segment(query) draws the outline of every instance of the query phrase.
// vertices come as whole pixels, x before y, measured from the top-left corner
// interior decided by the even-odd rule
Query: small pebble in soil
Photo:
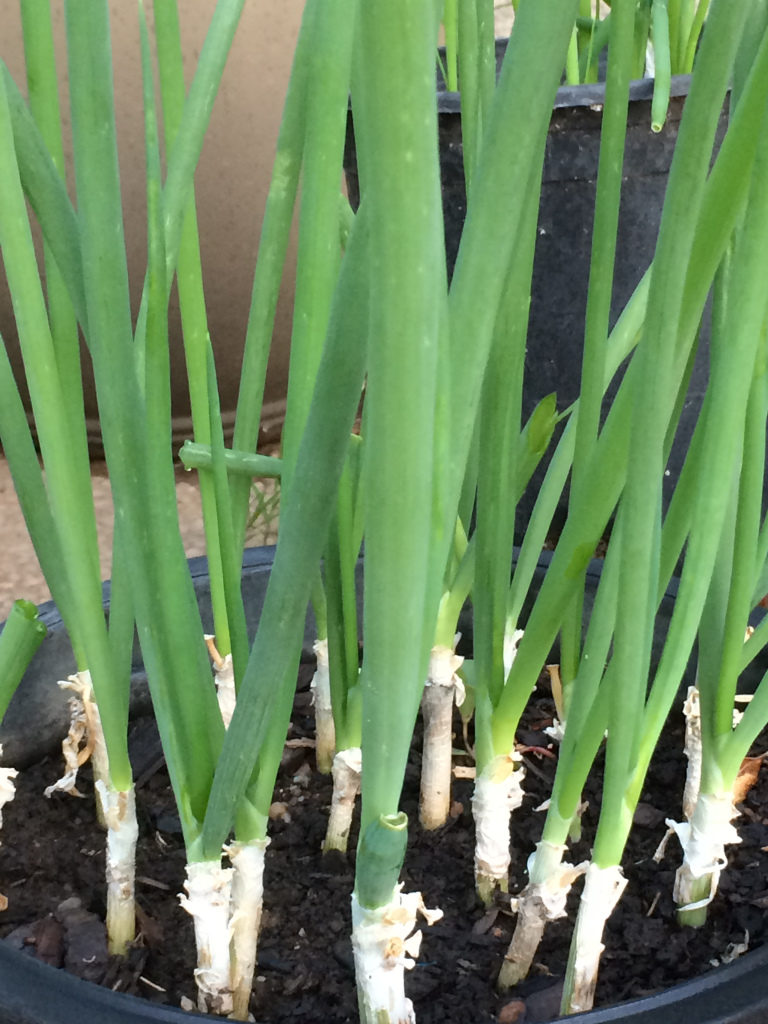
[[[59,904],[55,915],[64,929],[66,937],[65,965],[70,972],[86,980],[100,982],[105,972],[109,960],[104,923],[98,916],[84,909],[80,900],[76,897],[72,897]]]
[[[58,968],[64,964],[64,929],[61,923],[53,917],[46,917],[39,922],[35,931],[35,949],[36,957],[51,966]]]
[[[302,787],[306,787],[309,785],[312,775],[312,771],[309,765],[303,759],[303,752],[300,760],[304,762],[300,766],[295,772],[293,776],[293,782]]]
[[[286,803],[277,800],[276,802],[272,803],[269,809],[269,818],[273,821],[281,821],[286,823],[286,824],[291,822],[291,816]]]
[[[298,747],[288,747],[286,746],[282,755],[280,764],[280,768],[288,774],[292,775],[298,771],[305,763],[305,759],[306,751]]]
[[[513,999],[501,1006],[497,1017],[499,1024],[523,1024],[526,1020],[526,1005],[524,1001],[520,999]]]

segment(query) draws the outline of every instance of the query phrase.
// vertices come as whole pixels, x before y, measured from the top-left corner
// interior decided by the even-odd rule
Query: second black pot
[[[564,410],[577,398],[579,391],[597,173],[605,86],[600,83],[561,87],[557,93],[546,143],[531,294],[523,398],[523,415],[526,419],[540,399],[555,391],[558,409]],[[610,325],[614,324],[654,256],[668,176],[691,76],[674,76],[668,115],[662,132],[651,132],[652,79],[631,82]],[[449,276],[454,268],[466,212],[466,203],[459,94],[438,90],[438,126],[446,252]],[[708,332],[706,323],[663,487],[666,508],[680,473],[706,389]],[[356,162],[353,119],[349,115],[345,156],[345,172],[350,200],[355,209],[360,201],[360,186]],[[518,505],[516,542],[520,543],[548,463],[545,457]],[[567,500],[564,496],[555,519],[555,533],[564,518]],[[497,40],[497,66],[503,58],[508,40]],[[619,384],[617,379],[607,393],[606,412]],[[719,139],[727,126],[727,106],[721,117]]]

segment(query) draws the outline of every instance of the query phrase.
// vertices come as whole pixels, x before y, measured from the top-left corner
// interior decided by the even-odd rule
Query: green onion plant
[[[726,474],[737,458],[763,320],[745,321],[743,330],[728,335],[728,357],[718,346],[718,332],[713,332],[710,355],[710,381],[702,417],[701,477],[688,506],[691,512],[681,584],[659,666],[649,681],[653,612],[661,588],[666,586],[669,546],[668,536],[676,524],[669,516],[661,530],[660,485],[668,411],[675,404],[668,370],[686,363],[685,347],[692,333],[687,323],[686,294],[696,287],[702,302],[707,280],[696,280],[703,267],[697,249],[714,241],[707,191],[707,169],[719,114],[744,22],[744,13],[720,6],[712,8],[713,23],[723,28],[705,35],[699,55],[703,71],[694,78],[676,153],[651,277],[644,333],[637,354],[648,401],[635,405],[630,452],[632,464],[620,505],[621,531],[618,543],[608,556],[620,559],[615,631],[611,660],[601,688],[606,690],[608,743],[601,814],[576,927],[563,1004],[567,1011],[589,1008],[594,990],[602,924],[624,887],[620,858],[651,755],[680,682],[702,612],[729,500],[729,488],[716,491],[701,483]],[[754,149],[740,182],[743,194],[756,188],[758,162]],[[757,56],[750,81],[761,97],[760,60]],[[746,92],[734,115],[734,124],[748,109]],[[751,112],[760,124],[763,114],[759,98]],[[744,363],[730,345],[743,342]],[[647,358],[653,377],[644,377],[642,357]],[[653,349],[661,342],[666,353]]]
[[[75,221],[62,187],[63,154],[50,13],[46,5],[21,4],[30,106],[26,107],[6,71],[2,82],[3,176],[2,247],[45,475],[45,480],[4,347],[0,361],[3,396],[0,433],[35,550],[73,641],[78,673],[69,683],[87,704],[94,693],[102,712],[91,717],[96,735],[89,737],[102,816],[108,823],[108,870],[116,884],[108,886],[108,926],[112,951],[123,951],[134,936],[133,853],[137,833],[127,743],[128,690],[133,619],[124,562],[119,554],[120,528],[116,530],[114,565],[114,608],[108,629],[103,612],[98,547],[88,462],[76,314],[88,326],[81,281],[76,295],[69,294],[58,268],[63,255],[55,256],[49,243],[44,248],[48,300],[43,296],[22,187],[32,203],[59,203],[60,230],[75,232]],[[82,279],[82,264],[78,253],[69,269]]]
[[[359,632],[357,598],[357,567],[362,537],[361,451],[362,443],[358,434],[350,437],[350,445],[339,482],[336,508],[331,521],[323,562],[327,617],[327,645],[325,651],[316,643],[319,671],[321,655],[327,654],[328,687],[333,739],[332,763],[333,789],[331,806],[323,850],[346,853],[356,798],[359,794],[362,768],[361,733],[362,728],[359,668]],[[320,767],[319,685],[315,697],[317,732],[318,767]]]
[[[109,757],[109,784],[115,794],[105,811],[110,830],[135,843],[135,819],[131,828],[133,793],[127,750],[128,681],[134,617],[137,623],[192,868],[205,861],[197,841],[204,802],[223,728],[211,683],[201,624],[179,534],[169,442],[170,425],[165,314],[180,225],[212,98],[239,12],[237,3],[219,7],[187,106],[186,133],[176,139],[167,174],[177,185],[162,192],[146,32],[143,45],[147,136],[148,273],[143,305],[135,335],[129,304],[113,105],[109,24],[106,4],[67,3],[66,21],[77,213],[66,193],[62,169],[6,71],[3,76],[3,248],[46,476],[44,485],[6,359],[3,441],[43,568],[72,637],[80,668],[90,670]],[[45,306],[21,188],[26,192],[87,344],[100,397],[102,434],[116,508],[113,596],[109,632],[104,618],[77,364],[78,342],[72,313],[60,319],[52,291]],[[109,866],[117,891],[131,892],[130,917],[112,937],[113,949],[121,950],[133,936],[131,848],[119,867]],[[48,5],[29,5],[29,39],[37,45],[51,32]],[[55,109],[52,50],[42,58],[48,77],[47,109]],[[55,271],[47,276],[50,290],[57,281]]]
[[[690,689],[687,704],[686,752],[689,766],[683,805],[684,822],[674,823],[685,857],[676,877],[675,895],[681,923],[695,926],[705,923],[707,908],[716,893],[719,875],[726,862],[724,847],[739,838],[730,821],[737,816],[735,784],[743,760],[766,721],[764,679],[741,699],[748,701],[744,714],[734,707],[741,675],[765,647],[761,633],[755,637],[750,618],[761,600],[765,569],[765,525],[763,503],[766,421],[765,341],[767,312],[760,288],[754,288],[765,230],[764,151],[758,144],[748,200],[718,274],[714,293],[713,334],[728,361],[741,356],[731,348],[734,338],[749,339],[750,347],[741,354],[742,367],[752,365],[752,372],[745,375],[749,390],[744,399],[743,435],[735,439],[736,453],[730,465],[724,464],[728,502],[698,636],[696,687]],[[751,81],[743,66],[759,62],[760,30],[766,31],[763,12],[749,23],[759,34],[744,33],[734,75],[734,100],[742,101]],[[693,472],[704,473],[707,463],[696,461]],[[744,303],[736,318],[737,303]]]
[[[509,861],[508,813],[521,803],[523,768],[514,747],[514,735],[533,686],[540,667],[546,660],[553,633],[563,622],[562,668],[567,671],[566,640],[574,619],[580,635],[583,604],[577,589],[567,581],[556,594],[548,593],[544,607],[547,629],[533,628],[526,638],[519,629],[521,608],[532,578],[532,571],[572,464],[572,522],[578,547],[597,544],[589,539],[595,520],[579,508],[584,497],[593,493],[594,483],[585,472],[596,441],[602,399],[606,384],[608,320],[628,88],[626,50],[631,37],[631,11],[616,9],[604,122],[581,395],[556,454],[527,529],[526,541],[510,585],[509,575],[515,504],[527,480],[525,450],[518,444],[518,465],[508,457],[517,450],[504,423],[513,403],[501,396],[509,380],[520,381],[527,323],[527,299],[532,265],[536,223],[530,215],[526,230],[526,248],[520,247],[507,294],[509,314],[497,323],[499,355],[507,364],[490,361],[481,416],[476,538],[479,566],[473,598],[475,614],[476,751],[477,778],[473,802],[478,840],[474,865],[479,896],[487,903],[497,885],[506,890]],[[521,638],[529,659],[526,674],[512,671]],[[565,706],[569,705],[570,675],[563,671]],[[516,394],[518,423],[521,393]],[[499,452],[507,462],[499,467]],[[548,438],[553,422],[543,434]]]

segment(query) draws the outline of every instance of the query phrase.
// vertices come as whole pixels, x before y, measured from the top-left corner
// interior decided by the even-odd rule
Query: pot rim
[[[0,940],[0,1023],[5,1024],[70,1024],[75,1020],[90,1018],[104,1024],[140,1024],[145,1021],[160,1024],[179,1024],[183,1020],[213,1020],[214,1018],[145,1000],[86,982],[63,970],[58,970],[12,949]],[[557,1020],[562,1021],[578,1020],[588,1024],[669,1024],[673,1021],[688,1020],[701,1024],[762,1024],[768,1016],[768,988],[765,983],[765,972],[768,965],[768,948],[767,944],[732,963],[653,995]]]
[[[554,110],[588,108],[601,109],[605,102],[605,82],[574,85],[564,85],[558,88],[553,106]],[[630,81],[629,103],[650,103],[653,95],[654,81],[652,77]],[[438,114],[459,114],[461,108],[459,92],[438,91]],[[691,74],[671,76],[670,99],[675,99],[687,96],[690,88]]]
[[[553,109],[593,107],[598,108],[603,107],[605,100],[605,82],[572,85],[564,85],[559,88],[553,105]],[[443,114],[460,113],[460,93],[443,89],[442,75],[440,77],[438,87],[438,113]],[[653,96],[654,78],[645,77],[631,82],[629,97],[630,103],[641,102],[650,102]],[[672,75],[670,86],[670,99],[685,97],[690,90],[691,74]],[[497,68],[509,41],[509,37],[497,37],[495,41]],[[444,47],[440,47],[440,52],[444,54]]]

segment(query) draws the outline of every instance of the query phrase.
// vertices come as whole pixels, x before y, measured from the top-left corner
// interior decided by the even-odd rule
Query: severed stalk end
[[[457,673],[464,659],[455,654],[453,647],[439,645],[432,648],[428,673],[421,704],[424,727],[423,751],[419,811],[420,823],[425,830],[434,830],[443,826],[448,818],[451,799],[451,783],[454,698],[460,705],[464,698],[464,686]]]
[[[106,879],[107,883],[107,906],[106,925],[110,954],[125,955],[127,947],[135,938],[135,905],[134,890],[135,868],[135,853],[138,836],[134,788],[124,791],[116,790],[99,778],[95,784],[104,814],[107,831]]]
[[[360,748],[351,748],[338,752],[333,759],[333,795],[326,834],[323,844],[323,852],[327,853],[333,850],[346,854],[356,798],[360,790],[362,766],[362,753]]]
[[[332,771],[336,745],[335,728],[332,710],[330,686],[328,645],[327,639],[315,641],[313,648],[317,661],[317,667],[310,686],[315,709],[316,733],[316,763],[318,771],[326,775]]]
[[[397,885],[388,903],[378,908],[368,908],[359,903],[355,893],[352,897],[352,940],[361,1024],[416,1024],[412,1002],[405,995],[404,978],[406,970],[412,969],[419,952],[422,932],[415,929],[417,914],[423,916],[429,926],[442,917],[442,910],[427,910],[420,893],[402,893],[402,885]]]
[[[627,883],[620,865],[612,865],[602,868],[592,862],[586,869],[584,886],[571,945],[561,1008],[561,1013],[568,1014],[583,1012],[592,1008],[601,956],[604,949],[602,938],[605,923],[621,897]]]
[[[232,843],[224,849],[233,867],[231,890],[231,967],[233,1008],[230,1017],[236,1020],[248,1020],[248,1011],[256,962],[263,903],[263,880],[265,852],[270,840],[265,838]]]
[[[188,863],[186,868],[187,880],[184,885],[185,895],[180,895],[181,906],[193,917],[197,952],[197,966],[194,973],[198,991],[198,1009],[204,1013],[229,1014],[233,1009],[231,982],[230,941],[231,937],[230,916],[230,898],[232,870],[223,868],[219,860]]]
[[[476,834],[475,859],[475,880],[478,896],[485,905],[489,905],[496,890],[507,891],[510,859],[510,848],[509,825],[511,813],[520,806],[523,796],[522,782],[525,774],[520,754],[515,751],[507,755],[502,755],[493,759],[476,779],[472,802]]]
[[[519,983],[527,977],[542,938],[547,922],[566,916],[566,901],[574,881],[584,873],[589,865],[585,862],[575,866],[562,861],[566,846],[542,840],[529,860],[529,872],[531,880],[517,898],[517,918],[515,931],[501,968],[497,984],[499,990],[504,991]]]

